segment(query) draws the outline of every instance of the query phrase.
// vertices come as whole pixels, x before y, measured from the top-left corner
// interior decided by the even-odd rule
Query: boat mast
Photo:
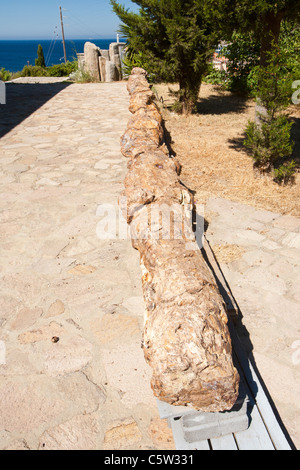
[[[59,6],[60,14],[61,23],[62,35],[63,47],[64,51],[64,55],[65,65],[67,62],[66,48],[65,43],[64,28],[63,21],[62,10],[61,6]]]

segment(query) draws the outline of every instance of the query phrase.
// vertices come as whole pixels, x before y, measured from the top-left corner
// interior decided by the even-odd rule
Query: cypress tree
[[[37,59],[35,59],[35,65],[38,66],[45,68],[46,66],[44,56],[43,49],[41,44],[38,45],[37,55],[38,55]]]

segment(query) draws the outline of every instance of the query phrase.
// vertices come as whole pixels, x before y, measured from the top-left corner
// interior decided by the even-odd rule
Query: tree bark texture
[[[132,113],[127,129],[121,139],[121,152],[129,159],[124,192],[126,203],[122,209],[130,227],[133,247],[139,250],[145,308],[145,321],[143,337],[143,347],[145,358],[153,372],[151,384],[155,396],[171,405],[185,405],[201,411],[216,412],[231,409],[237,399],[239,386],[239,375],[233,364],[231,341],[227,324],[228,319],[223,301],[213,276],[197,245],[192,225],[191,208],[193,201],[192,193],[180,182],[180,165],[174,158],[170,158],[164,139],[161,114],[154,103],[154,97],[143,69],[134,68],[126,86],[130,95],[129,109]],[[165,223],[169,217],[170,224]]]
[[[268,64],[268,55],[271,51],[273,42],[277,45],[280,36],[281,24],[285,14],[285,10],[281,10],[276,13],[270,12],[266,14],[262,21],[262,33],[261,40],[260,61],[260,65],[265,68]]]

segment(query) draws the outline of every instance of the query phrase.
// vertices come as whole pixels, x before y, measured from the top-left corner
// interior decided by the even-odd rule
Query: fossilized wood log
[[[231,409],[238,396],[239,376],[233,364],[231,341],[227,324],[227,316],[224,304],[212,274],[196,244],[192,225],[191,208],[193,204],[193,195],[180,181],[180,164],[169,156],[164,140],[161,115],[153,101],[154,97],[143,69],[134,68],[129,79],[127,88],[130,95],[130,110],[133,115],[129,120],[127,129],[121,139],[121,152],[129,159],[125,185],[126,206],[123,210],[131,229],[132,244],[139,252],[142,272],[143,292],[146,306],[143,345],[145,358],[153,370],[151,385],[155,395],[160,399],[174,405],[189,405],[198,410],[215,412]],[[186,241],[193,244],[194,249],[186,249]]]
[[[137,87],[132,95],[130,99],[129,110],[131,113],[135,113],[137,111],[142,108],[146,109],[152,104],[155,97],[153,92],[148,88],[144,87]]]
[[[146,318],[144,336],[144,349],[145,357],[153,370],[152,386],[155,394],[162,400],[175,405],[190,405],[203,411],[220,411],[231,408],[236,401],[238,390],[238,375],[232,364],[231,342],[227,326],[227,317],[222,300],[209,271],[199,251],[186,255],[183,244],[179,241],[167,241],[147,240],[141,254],[141,261],[143,273],[143,287],[146,304]]]

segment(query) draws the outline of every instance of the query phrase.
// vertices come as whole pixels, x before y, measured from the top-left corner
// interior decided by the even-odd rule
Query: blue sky
[[[65,32],[66,39],[89,39],[114,38],[118,29],[120,23],[119,19],[113,12],[109,0],[0,0],[0,39],[52,39],[56,26],[60,35],[60,27],[59,6],[61,5],[63,9]],[[118,2],[133,10],[137,10],[137,6],[129,0],[121,0]]]

